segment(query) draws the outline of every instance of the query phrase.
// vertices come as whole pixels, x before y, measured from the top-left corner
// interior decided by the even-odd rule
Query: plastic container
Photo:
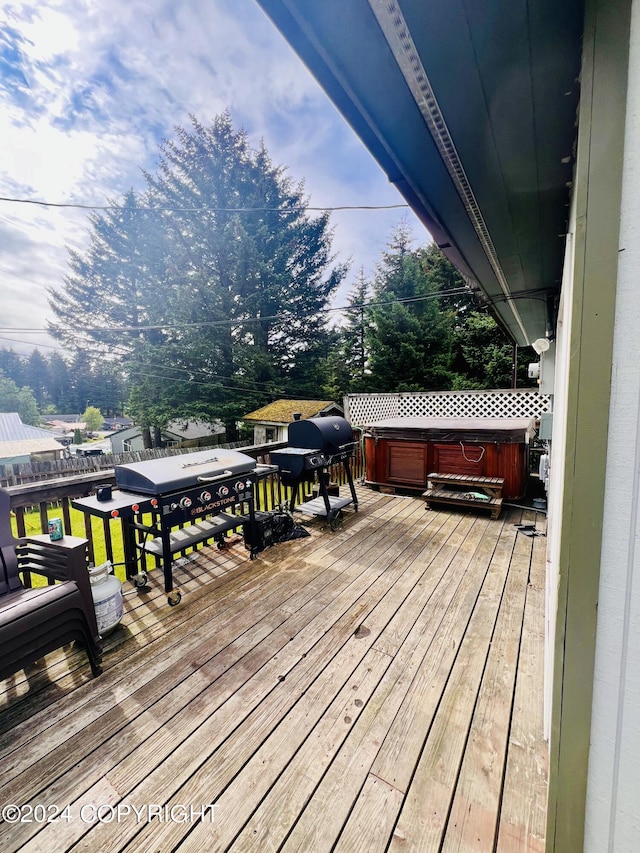
[[[104,636],[114,630],[121,620],[123,613],[122,583],[112,573],[112,566],[109,560],[99,566],[89,569],[91,588],[99,634]]]

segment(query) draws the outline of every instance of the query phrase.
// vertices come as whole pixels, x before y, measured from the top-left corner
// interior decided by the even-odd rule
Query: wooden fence
[[[4,487],[74,476],[89,474],[112,469],[114,465],[130,463],[200,451],[207,448],[203,445],[186,445],[138,451],[131,451],[120,454],[102,454],[94,456],[82,457],[75,456],[65,459],[16,464],[0,465],[0,486]],[[213,448],[229,448],[238,449],[252,446],[247,441],[231,443],[210,445]]]
[[[66,468],[67,476],[58,475],[47,479],[33,479],[29,482],[5,486],[10,495],[11,510],[15,518],[15,532],[20,537],[48,531],[48,517],[61,516],[65,535],[85,536],[89,543],[89,559],[93,564],[108,558],[115,566],[121,561],[117,558],[122,551],[123,522],[103,520],[84,515],[83,520],[84,530],[78,530],[78,521],[72,526],[71,500],[92,494],[98,484],[115,484],[113,465],[117,456],[104,457],[111,462],[109,466],[80,466],[80,471]],[[255,496],[256,510],[269,510],[291,500],[291,489],[282,485],[276,474],[270,474],[260,480]],[[242,446],[242,451],[260,463],[269,464],[269,452],[283,447],[286,443],[273,443],[266,445]],[[351,464],[354,481],[364,477],[364,461],[359,443]],[[345,481],[343,465],[335,465],[330,470],[330,481],[343,485]],[[145,459],[185,453],[173,448],[163,451],[144,451]],[[297,502],[301,502],[313,493],[313,482],[301,484]],[[26,520],[35,511],[39,519],[38,529],[27,528]],[[174,556],[183,556],[198,546],[192,546]],[[34,471],[32,477],[45,476],[45,471]],[[140,461],[127,454],[124,462]],[[239,504],[236,511],[241,514],[247,509]],[[100,457],[83,459],[82,462],[93,462]],[[242,523],[240,519],[237,531],[241,531]],[[117,573],[123,578],[122,572]]]

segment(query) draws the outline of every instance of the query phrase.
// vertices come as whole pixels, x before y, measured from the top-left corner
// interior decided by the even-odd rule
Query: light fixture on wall
[[[550,347],[550,341],[545,338],[538,338],[531,344],[536,353],[540,355],[544,352],[548,351]]]

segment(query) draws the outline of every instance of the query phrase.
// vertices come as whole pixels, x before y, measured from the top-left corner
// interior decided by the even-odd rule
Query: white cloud
[[[187,124],[189,112],[205,123],[228,107],[236,125],[244,125],[254,146],[263,138],[274,163],[286,164],[293,180],[303,179],[312,205],[393,204],[402,200],[263,12],[250,0],[112,0],[108,3],[73,0],[48,0],[46,6],[17,2],[4,7],[9,71],[0,64],[0,195],[96,205],[122,196],[130,187],[142,187],[141,168],[155,169],[160,137],[171,137],[174,126]],[[87,239],[87,214],[78,211],[48,209],[0,203],[0,236],[4,248],[0,264],[0,279],[3,283],[4,327],[43,326],[50,315],[45,288],[62,284],[67,255],[65,246],[82,247]],[[334,249],[342,260],[353,258],[352,280],[362,265],[369,275],[402,211],[334,214]],[[421,241],[428,237],[418,226],[415,230]]]

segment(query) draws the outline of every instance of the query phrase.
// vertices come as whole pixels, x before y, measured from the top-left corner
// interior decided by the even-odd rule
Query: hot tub
[[[519,419],[471,418],[432,418],[409,417],[383,420],[364,426],[365,463],[366,467],[365,482],[370,485],[391,487],[411,491],[421,492],[426,489],[428,475],[434,472],[504,478],[503,498],[514,499],[524,496],[527,484],[529,444],[535,433],[534,419],[530,418]]]

